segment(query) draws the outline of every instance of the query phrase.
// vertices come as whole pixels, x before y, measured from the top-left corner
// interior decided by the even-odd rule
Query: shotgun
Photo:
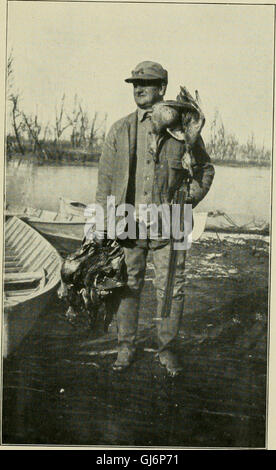
[[[181,240],[175,240],[172,233],[178,233],[175,231],[173,231],[173,222],[178,223],[178,221],[172,221],[172,210],[170,213],[171,218],[170,225],[171,229],[170,242],[170,249],[169,262],[167,274],[164,294],[161,315],[162,319],[163,318],[169,317],[171,310],[176,268],[177,266],[178,250],[174,249],[174,243]],[[180,207],[180,230],[184,225],[184,207],[187,200],[188,193],[189,193],[190,176],[187,172],[187,177],[182,184],[181,188],[177,189],[174,199],[174,204],[178,204]]]

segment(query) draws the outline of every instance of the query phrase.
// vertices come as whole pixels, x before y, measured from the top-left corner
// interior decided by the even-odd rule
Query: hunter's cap
[[[124,80],[128,83],[132,83],[138,80],[162,80],[166,83],[168,83],[168,72],[158,63],[150,61],[145,61],[138,64],[132,72],[132,76]]]

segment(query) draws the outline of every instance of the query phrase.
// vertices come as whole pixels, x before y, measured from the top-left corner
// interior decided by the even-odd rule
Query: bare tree
[[[87,117],[87,112],[83,110],[81,104],[79,105],[80,113],[80,121],[79,140],[79,144],[80,148],[81,146],[85,147],[86,145],[86,136],[89,124],[88,115]]]
[[[63,133],[71,124],[70,122],[64,125],[63,123],[64,109],[65,98],[65,94],[63,94],[61,101],[59,111],[56,106],[55,112],[56,110],[55,119],[55,137],[57,142],[59,141]]]
[[[67,119],[69,123],[72,128],[71,137],[71,143],[74,149],[75,148],[77,147],[78,135],[78,126],[80,114],[81,112],[78,106],[77,100],[78,101],[77,95],[75,95],[74,100],[74,105],[72,113],[72,117],[67,114]]]
[[[9,98],[13,85],[13,64],[14,60],[13,55],[13,51],[11,50],[8,57],[7,64],[7,76],[6,74],[7,80],[7,92]]]
[[[12,124],[17,143],[20,152],[23,156],[25,153],[25,151],[23,143],[22,144],[21,134],[20,134],[23,124],[21,120],[19,122],[19,118],[21,118],[21,113],[18,106],[19,97],[18,93],[17,95],[11,94],[9,98],[12,104]]]
[[[23,121],[25,125],[25,129],[27,130],[29,139],[32,143],[32,150],[35,154],[38,150],[41,155],[45,156],[45,151],[39,139],[39,136],[42,128],[40,124],[38,122],[38,118],[36,114],[34,119],[31,117],[27,117],[25,113],[23,111],[22,113]]]
[[[44,144],[48,139],[49,141],[49,139],[51,135],[51,130],[49,120],[44,128],[43,135],[43,140]]]
[[[18,92],[16,96],[12,91],[14,83],[14,75],[13,62],[14,64],[13,50],[10,51],[7,61],[6,76],[7,89],[6,87],[7,96],[8,100],[12,102],[13,110],[14,106],[14,102],[16,101],[15,106],[17,110],[18,108],[18,104],[19,94]]]
[[[65,94],[63,94],[59,108],[59,110],[56,105],[55,112],[55,124],[54,131],[55,135],[54,144],[55,148],[54,152],[57,159],[60,160],[64,152],[64,150],[61,145],[60,142],[61,137],[64,132],[71,125],[70,121],[65,124],[64,123],[64,112]]]
[[[7,98],[11,104],[11,108],[10,112],[11,122],[12,130],[13,128],[14,137],[9,134],[6,141],[7,147],[7,152],[8,156],[11,156],[14,150],[18,151],[18,149],[23,156],[25,152],[23,143],[21,137],[20,133],[22,124],[19,120],[20,116],[20,113],[18,105],[19,99],[19,93],[15,94],[13,91],[13,84],[14,74],[13,65],[14,61],[13,52],[11,49],[7,60],[6,75],[6,86]],[[13,141],[15,136],[15,142]]]
[[[75,94],[74,103],[74,107],[72,113],[72,117],[68,115],[67,116],[68,121],[72,127],[71,138],[71,143],[73,148],[86,147],[87,138],[87,134],[89,126],[89,121],[87,113],[83,108],[80,102],[78,102],[78,98]]]
[[[19,109],[20,92],[13,92],[13,66],[14,64],[13,51],[11,51],[7,61],[7,88],[8,98],[11,103],[11,119],[12,133],[7,139],[7,148],[11,156],[14,146],[23,156],[27,150],[26,141],[31,142],[32,146],[32,151],[43,155],[45,159],[52,158],[60,159],[64,153],[66,148],[70,147],[69,143],[65,141],[64,137],[66,129],[72,127],[71,136],[71,144],[74,149],[85,148],[85,152],[79,152],[83,154],[89,149],[89,153],[99,147],[104,139],[106,130],[106,114],[102,122],[99,121],[99,117],[96,111],[90,121],[87,111],[83,107],[76,93],[74,100],[74,105],[72,113],[68,115],[65,110],[65,92],[62,96],[60,101],[55,108],[55,120],[52,126],[48,123],[44,126],[39,122],[37,114],[34,117],[27,114]]]
[[[92,120],[90,128],[89,142],[89,146],[91,151],[92,152],[96,136],[96,132],[97,132],[96,128],[96,124],[98,116],[98,114],[99,113],[95,112],[93,117]]]
[[[90,129],[90,134],[89,143],[90,151],[92,152],[95,148],[96,142],[97,144],[99,140],[104,142],[106,131],[107,112],[104,117],[104,118],[101,122],[97,122],[99,121],[97,112],[95,112],[92,121]]]

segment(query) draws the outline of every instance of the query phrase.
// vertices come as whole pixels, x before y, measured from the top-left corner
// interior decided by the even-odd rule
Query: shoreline
[[[43,161],[36,157],[32,156],[22,156],[16,155],[16,156],[8,158],[10,159],[5,158],[6,166],[14,162],[18,162],[18,166],[22,163],[28,163],[39,166],[45,166],[58,167],[62,166],[73,167],[77,166],[80,167],[98,167],[99,160],[93,160],[84,162],[76,160],[69,160],[65,159],[60,161]],[[244,168],[271,168],[271,162],[263,163],[249,162],[233,161],[229,160],[225,161],[213,159],[211,159],[212,163],[217,166],[233,167]]]

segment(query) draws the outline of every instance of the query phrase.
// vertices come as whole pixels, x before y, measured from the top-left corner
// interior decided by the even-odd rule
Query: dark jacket
[[[137,115],[137,111],[117,121],[113,126],[112,126],[105,142],[99,164],[98,179],[98,183],[96,195],[96,202],[102,206],[105,210],[107,196],[111,195],[115,196],[116,206],[127,202],[127,193],[131,176],[134,172],[134,167],[136,155]],[[202,138],[200,136],[192,148],[192,160],[193,180],[190,186],[190,194],[188,202],[194,207],[202,200],[207,193],[211,185],[214,175],[214,168],[206,151]],[[182,171],[181,159],[184,152],[184,143],[175,139],[168,134],[161,142],[159,150],[159,162],[167,161],[167,166]],[[156,170],[157,183],[154,187],[155,196],[152,202],[159,203],[165,202],[164,197],[168,191],[168,172],[160,169],[157,163]]]

